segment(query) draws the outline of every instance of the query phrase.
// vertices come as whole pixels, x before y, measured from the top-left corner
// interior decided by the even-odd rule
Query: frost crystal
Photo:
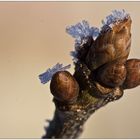
[[[66,28],[66,32],[71,35],[71,36],[75,38],[75,46],[77,50],[77,46],[78,47],[87,42],[88,37],[92,36],[94,40],[95,39],[96,39],[99,34],[99,29],[95,27],[90,27],[87,21],[84,20],[80,23],[75,24],[77,25],[73,25],[71,26]]]
[[[72,57],[73,55],[73,61],[76,62],[78,61],[77,56],[78,52],[79,51],[83,44],[87,43],[89,37],[93,37],[91,38],[96,39],[98,37],[99,33],[99,29],[95,27],[90,27],[87,21],[84,20],[80,23],[75,24],[77,25],[73,25],[71,26],[66,28],[66,32],[71,35],[71,36],[75,38],[75,51],[73,51],[69,54],[71,54]]]
[[[70,64],[66,66],[63,66],[63,64],[60,64],[58,63],[54,66],[53,67],[51,70],[50,68],[45,72],[39,75],[39,78],[42,84],[44,84],[48,82],[50,79],[51,81],[52,76],[57,72],[59,71],[63,71],[70,68],[72,66]]]
[[[111,14],[106,17],[106,19],[102,21],[103,27],[102,25],[102,30],[107,30],[107,28],[113,28],[111,27],[115,24],[114,23],[120,22],[118,21],[123,21],[123,20],[128,18],[129,16],[129,14],[125,12],[124,8],[123,10],[113,10]]]

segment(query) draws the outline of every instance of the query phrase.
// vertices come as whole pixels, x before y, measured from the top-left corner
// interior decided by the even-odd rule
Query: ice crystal
[[[39,78],[42,84],[44,84],[51,80],[52,77],[56,72],[61,71],[65,71],[65,70],[70,68],[72,66],[70,64],[66,66],[62,66],[64,65],[62,64],[57,63],[54,67],[53,65],[53,68],[50,69],[50,68],[45,72],[39,75]]]
[[[73,25],[71,26],[66,28],[66,32],[71,35],[71,36],[75,38],[75,46],[76,48],[74,49],[80,49],[76,47],[80,47],[81,45],[86,43],[88,39],[88,37],[93,37],[93,39],[96,39],[99,34],[99,29],[95,27],[90,27],[87,21],[84,20],[80,23],[75,24],[77,25]]]
[[[128,18],[129,16],[129,14],[125,12],[124,8],[123,10],[113,10],[111,14],[106,17],[104,21],[103,19],[102,21],[103,26],[102,26],[100,31],[97,27],[90,27],[87,21],[83,20],[80,24],[80,22],[75,25],[73,25],[69,27],[66,28],[66,32],[71,35],[71,36],[75,38],[75,51],[73,51],[71,52],[71,56],[73,56],[74,63],[75,62],[79,61],[78,60],[77,56],[78,52],[81,48],[82,46],[83,48],[83,44],[87,43],[89,37],[92,37],[95,41],[98,36],[99,36],[100,32],[105,32],[111,29],[114,25],[120,21],[124,21],[123,20]]]
[[[107,28],[113,28],[111,27],[115,24],[114,23],[120,22],[118,21],[123,21],[123,20],[128,18],[129,16],[129,14],[124,11],[126,10],[122,9],[123,10],[113,10],[111,14],[106,17],[105,20],[102,20],[102,25],[103,23],[102,30],[107,30]]]
[[[71,54],[72,57],[73,55],[73,61],[76,62],[78,61],[77,56],[78,52],[81,48],[83,44],[87,43],[89,37],[93,37],[91,38],[96,39],[98,37],[99,33],[99,29],[95,27],[90,27],[87,21],[83,20],[80,24],[80,22],[75,25],[73,25],[69,27],[66,28],[66,32],[71,35],[71,36],[75,38],[75,51],[73,51],[69,54]]]

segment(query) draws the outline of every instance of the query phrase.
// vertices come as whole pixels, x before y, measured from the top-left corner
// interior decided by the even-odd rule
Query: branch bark
[[[98,109],[104,106],[110,102],[118,99],[123,95],[123,91],[120,87],[111,89],[111,92],[106,95],[104,93],[109,90],[105,88],[102,90],[103,87],[101,85],[99,86],[98,87],[93,84],[94,82],[89,79],[91,78],[85,79],[85,75],[84,77],[83,72],[86,73],[87,76],[89,72],[89,70],[83,63],[82,66],[79,70],[79,65],[77,64],[75,71],[74,76],[78,82],[80,86],[80,91],[78,99],[74,102],[70,104],[64,103],[54,98],[53,100],[55,104],[56,109],[54,115],[54,117],[47,128],[45,128],[46,134],[41,138],[78,138],[83,131],[83,126],[86,122],[89,117]],[[90,86],[91,84],[92,88],[88,89],[89,84]],[[82,84],[84,81],[84,87]],[[99,96],[99,91],[100,93],[101,96]]]
[[[95,104],[84,107],[86,108],[80,109],[77,107],[73,110],[66,111],[56,108],[53,119],[50,123],[48,128],[46,128],[46,132],[48,132],[42,138],[74,138],[78,138],[83,131],[83,126],[86,122],[89,117],[98,109],[102,107],[108,103],[108,102],[110,102],[105,99],[99,99]]]
[[[96,39],[94,41],[92,36],[87,35],[87,31],[89,34],[94,31],[90,29],[89,30],[87,22],[83,21],[82,25],[79,23],[67,29],[67,32],[76,38],[76,43],[80,43],[79,40],[80,38],[81,44],[76,44],[74,55],[76,55],[75,60],[75,71],[73,76],[68,72],[63,70],[70,66],[63,67],[59,64],[55,65],[52,69],[48,69],[47,72],[43,73],[40,77],[42,83],[47,83],[52,77],[50,88],[52,93],[54,97],[55,109],[54,117],[47,128],[45,128],[46,134],[41,138],[78,138],[83,131],[83,126],[86,122],[89,117],[98,109],[104,106],[110,102],[120,99],[123,95],[124,89],[128,89],[133,88],[140,85],[140,59],[133,59],[127,60],[130,51],[131,41],[131,24],[132,22],[130,16],[122,11],[116,11],[116,10],[112,13],[116,15],[107,16],[107,21],[100,32]]]

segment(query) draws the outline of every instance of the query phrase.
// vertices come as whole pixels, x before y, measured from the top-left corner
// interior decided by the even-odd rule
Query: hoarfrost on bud
[[[57,63],[54,67],[53,65],[53,68],[50,69],[50,68],[45,72],[39,75],[39,78],[42,84],[44,84],[51,80],[53,75],[57,72],[60,71],[65,71],[65,70],[70,68],[72,66],[70,64],[66,66],[62,66],[64,65],[62,64]]]
[[[73,61],[76,62],[78,61],[77,55],[79,50],[80,50],[83,45],[83,44],[87,43],[87,42],[89,38],[90,37],[92,37],[94,40],[98,37],[99,33],[99,29],[95,27],[90,27],[87,21],[84,20],[80,23],[75,24],[77,25],[73,25],[71,26],[66,28],[66,32],[71,35],[71,36],[75,38],[75,51],[73,51],[69,54],[71,54],[72,57],[73,55]]]
[[[77,25],[73,25],[71,26],[66,28],[66,32],[71,35],[71,36],[75,38],[75,46],[77,50],[77,47],[81,46],[81,45],[86,43],[88,39],[88,37],[93,37],[93,39],[96,39],[98,37],[99,33],[99,29],[95,27],[90,27],[87,21],[84,20],[80,23],[75,24]]]
[[[113,10],[111,14],[106,17],[105,20],[102,20],[102,24],[103,24],[102,28],[103,32],[105,30],[107,30],[107,28],[113,28],[111,27],[115,24],[114,23],[120,22],[118,21],[123,21],[123,20],[128,18],[129,16],[129,14],[124,11],[126,10],[123,9],[121,10]]]

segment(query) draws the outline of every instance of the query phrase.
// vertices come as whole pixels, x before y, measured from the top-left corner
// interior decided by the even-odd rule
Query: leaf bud
[[[122,85],[126,77],[126,69],[124,63],[119,61],[113,61],[115,62],[108,63],[102,66],[98,69],[97,70],[96,78],[98,82],[99,81],[102,84],[108,87],[117,87]]]
[[[54,98],[62,102],[68,102],[66,103],[72,102],[76,100],[79,92],[79,85],[73,76],[67,71],[58,71],[60,72],[56,72],[53,76],[50,84],[50,88],[52,95],[53,93]]]
[[[126,78],[123,84],[123,88],[126,89],[134,88],[135,87],[139,85],[140,85],[140,59],[129,59],[128,61],[127,59],[126,66],[127,73]]]

